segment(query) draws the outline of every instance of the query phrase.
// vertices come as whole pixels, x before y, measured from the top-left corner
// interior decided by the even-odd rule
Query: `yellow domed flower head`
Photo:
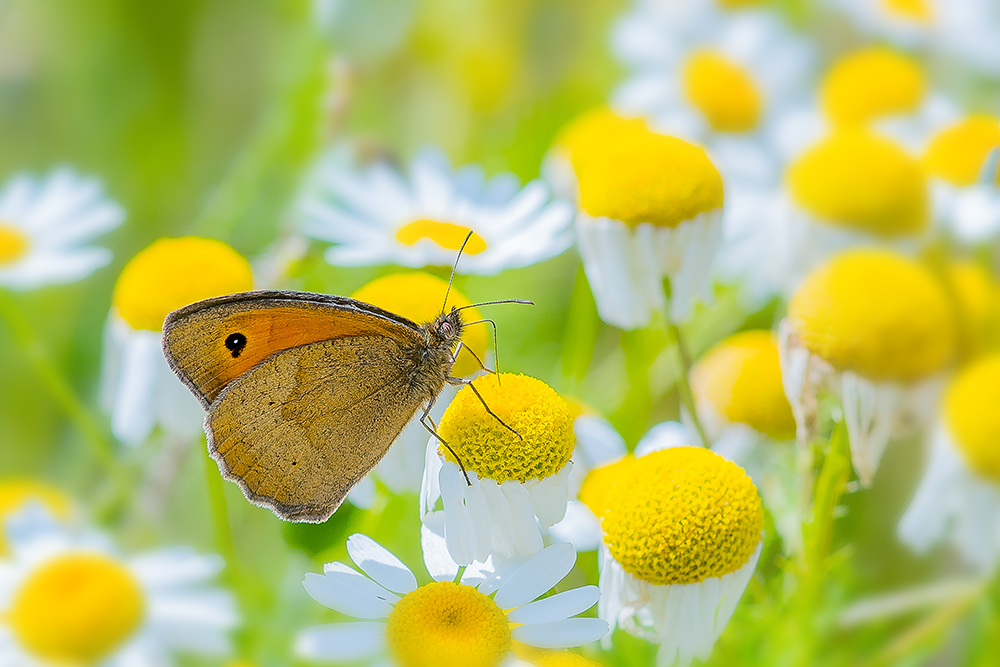
[[[950,294],[954,301],[957,314],[960,349],[964,358],[973,357],[989,346],[995,333],[1000,313],[1000,295],[997,290],[997,285],[987,272],[978,265],[969,261],[956,261],[948,267],[946,277]]]
[[[627,141],[635,137],[642,137],[648,134],[645,124],[641,119],[627,119],[617,115],[606,107],[599,107],[589,110],[576,117],[560,130],[552,146],[568,159],[577,174],[581,171],[595,152],[608,143]]]
[[[424,544],[424,562],[434,581],[420,586],[412,571],[398,558],[365,535],[355,534],[348,539],[347,552],[363,574],[344,562],[326,563],[323,574],[306,574],[303,584],[310,596],[323,605],[365,622],[350,622],[307,628],[296,639],[297,656],[312,661],[373,664],[374,660],[387,657],[398,667],[496,667],[507,663],[514,645],[523,650],[576,647],[599,639],[609,630],[607,624],[599,619],[574,616],[597,603],[600,591],[594,586],[577,588],[533,602],[565,578],[577,560],[571,544],[556,544],[527,559],[522,565],[508,568],[501,581],[493,564],[480,563],[459,575],[459,567]]]
[[[996,410],[1000,402],[1000,356],[993,355],[969,365],[952,381],[945,395],[944,414],[946,428],[970,467],[978,474],[1000,484],[1000,410]]]
[[[805,152],[788,168],[788,184],[793,201],[810,215],[822,222],[882,237],[918,234],[925,229],[929,220],[929,207],[926,177],[919,163],[893,142],[861,129],[846,129],[837,131]]]
[[[838,370],[849,370],[872,380],[914,381],[940,371],[954,359],[956,339],[953,311],[944,292],[930,272],[917,262],[887,251],[855,250],[840,254],[811,273],[789,302],[788,320],[805,347]]]
[[[7,628],[0,638],[0,653],[24,665],[82,665],[147,663],[170,659],[173,650],[184,644],[183,638],[195,633],[205,641],[199,646],[216,646],[227,641],[226,633],[237,623],[232,596],[207,584],[223,566],[218,557],[201,557],[185,550],[146,554],[134,559],[121,556],[111,546],[107,536],[81,532],[57,522],[51,514],[35,509],[8,519],[10,555],[5,558],[6,588],[2,620]],[[199,647],[188,645],[184,648],[200,652]]]
[[[977,182],[983,165],[990,150],[1000,146],[1000,121],[996,118],[983,115],[972,115],[957,125],[945,129],[932,140],[924,157],[924,163],[931,174],[958,186],[968,186]]]
[[[871,483],[890,438],[925,424],[936,405],[937,378],[957,356],[957,334],[953,307],[938,280],[921,264],[902,256],[881,250],[855,250],[842,253],[812,271],[789,302],[787,319],[780,326],[782,369],[786,390],[798,423],[807,437],[815,429],[819,390],[825,386],[840,396],[854,467],[863,486]]]
[[[820,97],[823,110],[834,123],[862,124],[887,116],[915,111],[925,96],[926,84],[924,73],[916,62],[901,53],[885,47],[872,47],[860,50],[843,57],[831,67],[821,83]]]
[[[388,275],[375,279],[353,293],[350,297],[379,307],[407,318],[419,324],[431,321],[441,314],[443,305],[447,311],[454,307],[460,308],[471,305],[471,301],[453,286],[448,294],[448,303],[444,304],[445,295],[448,290],[448,283],[438,277],[422,272]],[[451,373],[457,377],[469,376],[481,369],[476,357],[484,361],[488,347],[488,331],[485,326],[478,325],[464,329],[462,340],[463,344]],[[463,313],[463,322],[473,322],[483,319],[477,308],[467,308]],[[467,350],[466,346],[471,349],[475,356]]]
[[[600,582],[602,593],[598,615],[628,632],[654,638],[660,644],[658,664],[687,663],[694,657],[704,660],[731,617],[751,577],[760,553],[764,515],[761,500],[752,481],[739,466],[705,448],[681,446],[654,451],[638,458],[609,493],[603,524],[605,552]],[[676,621],[677,617],[688,619],[682,628]]]
[[[159,238],[130,259],[121,272],[114,288],[112,314],[106,326],[102,385],[105,408],[111,413],[111,428],[116,438],[129,445],[137,445],[146,440],[158,425],[179,439],[190,440],[200,433],[204,415],[199,403],[171,372],[164,359],[160,339],[164,319],[171,311],[204,299],[253,289],[249,262],[227,244],[217,240],[198,237]]]
[[[673,137],[649,133],[595,147],[579,175],[580,210],[577,220],[578,242],[585,270],[601,316],[607,322],[626,330],[647,326],[654,312],[662,311],[666,301],[661,286],[665,277],[670,279],[670,317],[678,322],[689,317],[694,300],[711,298],[709,266],[721,239],[721,211],[724,199],[722,178],[702,148]]]
[[[421,492],[423,524],[438,526],[453,561],[466,566],[474,561],[484,562],[490,554],[506,558],[518,553],[527,557],[543,548],[539,526],[546,530],[565,516],[575,440],[574,422],[569,404],[546,384],[532,377],[504,373],[479,377],[459,391],[443,415],[437,433],[446,446],[433,437],[429,442]],[[439,496],[444,507],[434,510]]]
[[[628,455],[619,460],[596,468],[588,473],[580,489],[579,500],[587,506],[600,520],[609,508],[609,498],[613,489],[623,480],[627,479],[636,461],[635,456]]]
[[[602,664],[578,654],[567,651],[544,651],[525,657],[526,661],[535,667],[602,667]]]
[[[160,238],[134,256],[124,267],[115,285],[113,303],[119,314],[133,329],[160,331],[167,314],[183,306],[208,298],[252,289],[252,275],[248,261],[225,243],[212,239],[196,237]]]
[[[769,331],[748,331],[731,336],[707,353],[692,370],[692,387],[699,404],[699,412],[705,411],[708,423],[743,423],[774,439],[783,440],[794,438],[796,426],[794,418],[783,388],[778,351],[774,335]]]
[[[0,558],[8,553],[4,533],[2,527],[8,518],[22,511],[32,503],[38,503],[53,516],[59,519],[65,519],[69,517],[71,506],[69,498],[54,486],[28,479],[10,478],[0,480]]]
[[[750,73],[743,67],[720,53],[710,50],[698,50],[688,56],[682,70],[683,88],[688,99],[704,116],[714,130],[724,132],[742,132],[753,129],[757,125],[762,112],[763,99],[759,87]]]

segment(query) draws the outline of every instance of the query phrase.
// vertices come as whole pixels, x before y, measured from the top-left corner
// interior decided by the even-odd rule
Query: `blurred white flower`
[[[93,239],[119,226],[126,217],[123,208],[105,196],[102,184],[96,179],[84,177],[62,167],[41,178],[20,174],[8,181],[0,192],[0,286],[21,290],[80,280],[112,260],[112,252],[106,248],[83,245]]]
[[[307,592],[317,602],[358,620],[309,628],[299,633],[295,646],[296,655],[314,661],[349,662],[391,656],[389,664],[404,667],[433,664],[443,666],[513,664],[512,640],[540,648],[562,648],[578,646],[598,640],[607,633],[608,624],[600,619],[575,617],[595,605],[600,595],[596,586],[575,588],[535,601],[561,581],[574,566],[577,555],[570,544],[551,545],[517,567],[498,570],[489,563],[467,568],[457,583],[458,567],[444,566],[425,555],[426,566],[435,581],[419,587],[414,573],[392,554],[364,534],[351,535],[346,546],[351,559],[368,577],[342,562],[326,563],[323,574],[306,574],[304,585]]]
[[[6,667],[48,667],[54,664],[83,664],[105,667],[135,667],[139,665],[174,666],[174,654],[191,653],[223,658],[231,653],[229,632],[239,624],[233,595],[209,583],[225,565],[220,556],[201,556],[188,549],[180,548],[124,557],[104,534],[76,531],[61,526],[36,505],[7,521],[7,537],[10,555],[0,561],[0,608],[6,612],[0,627],[0,663]]]
[[[572,243],[573,206],[566,201],[551,201],[548,187],[540,181],[532,181],[522,188],[513,174],[502,174],[486,180],[482,168],[472,164],[454,171],[441,151],[427,148],[414,156],[407,176],[386,161],[378,160],[364,166],[355,164],[340,151],[332,151],[320,162],[298,207],[304,234],[335,244],[326,250],[326,261],[335,266],[358,266],[392,264],[413,268],[452,265],[465,238],[472,231],[457,272],[464,274],[492,275],[506,269],[528,266],[563,253]]]

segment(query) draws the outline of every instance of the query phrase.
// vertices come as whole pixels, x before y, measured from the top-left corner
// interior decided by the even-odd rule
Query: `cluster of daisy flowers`
[[[608,31],[609,47],[626,74],[603,103],[566,121],[537,165],[540,178],[525,183],[508,173],[489,176],[476,164],[454,167],[440,149],[424,148],[406,162],[368,153],[348,137],[318,157],[289,210],[295,243],[249,259],[221,240],[196,236],[155,239],[127,260],[114,283],[104,333],[100,394],[109,429],[124,451],[199,447],[204,409],[172,373],[160,349],[164,319],[180,306],[227,293],[298,286],[291,270],[307,262],[288,247],[316,249],[333,268],[391,267],[349,295],[421,324],[456,306],[467,322],[447,387],[428,414],[434,436],[414,417],[375,469],[348,496],[355,509],[377,515],[389,497],[409,498],[422,561],[406,563],[362,531],[327,547],[348,554],[302,576],[302,595],[333,611],[325,625],[299,628],[286,653],[311,662],[470,667],[586,665],[636,638],[649,643],[659,667],[709,660],[753,580],[769,539],[781,545],[768,564],[797,562],[805,580],[824,501],[838,432],[846,433],[851,472],[837,493],[875,486],[892,443],[926,454],[926,471],[898,524],[898,540],[919,556],[947,544],[976,578],[990,579],[1000,564],[1000,293],[994,266],[1000,245],[1000,121],[937,72],[959,67],[974,81],[1000,73],[1000,9],[979,0],[824,0],[796,21],[766,3],[727,0],[636,0]],[[7,480],[0,483],[0,665],[167,665],[179,651],[231,658],[230,634],[240,622],[234,595],[215,583],[224,561],[183,549],[133,555],[85,522],[58,491]],[[481,308],[462,288],[462,275],[498,276],[568,254],[578,258],[597,317],[616,335],[660,334],[679,398],[673,421],[611,424],[545,368],[532,375],[501,372],[499,350]],[[63,168],[41,178],[17,176],[0,190],[0,285],[19,292],[82,279],[111,262],[110,250],[88,245],[126,218],[97,181]],[[733,296],[744,312],[776,314],[709,341],[690,337],[720,294]],[[647,394],[663,359],[654,355],[626,362]],[[170,485],[178,471],[163,465],[158,484]],[[580,566],[579,553],[599,563],[595,572]]]

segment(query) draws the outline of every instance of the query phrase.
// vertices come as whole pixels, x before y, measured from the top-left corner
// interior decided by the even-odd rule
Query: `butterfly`
[[[440,391],[448,384],[472,384],[450,375],[465,325],[461,311],[472,306],[454,307],[422,325],[383,309],[348,297],[293,291],[254,291],[206,299],[171,312],[164,322],[162,345],[168,364],[207,410],[205,425],[209,450],[224,477],[238,484],[249,501],[269,508],[281,519],[298,522],[324,522],[336,511],[351,489],[374,468],[409,421],[422,410],[420,421],[447,448],[427,419]],[[526,303],[530,301],[507,300],[477,304]]]

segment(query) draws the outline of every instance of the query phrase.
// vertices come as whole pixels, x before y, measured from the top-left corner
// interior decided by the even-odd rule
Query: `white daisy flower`
[[[776,120],[803,95],[816,59],[813,47],[807,40],[793,33],[777,13],[765,10],[731,11],[715,9],[710,2],[688,3],[640,2],[616,25],[612,38],[613,51],[632,69],[631,77],[614,92],[611,106],[622,115],[645,117],[653,130],[706,146],[731,192],[773,186],[781,175],[781,162],[769,137]]]
[[[8,557],[0,561],[0,610],[4,610],[0,627],[0,663],[7,667],[47,667],[53,664],[84,664],[105,667],[134,667],[138,665],[173,665],[175,653],[189,653],[220,657],[232,652],[228,633],[239,624],[232,594],[209,584],[225,564],[219,556],[201,556],[182,548],[160,551],[133,557],[123,557],[104,535],[65,529],[37,506],[7,521]]]
[[[600,506],[604,536],[601,558],[599,617],[629,633],[658,644],[657,666],[688,665],[694,657],[705,661],[731,618],[757,564],[762,545],[763,511],[755,485],[739,466],[704,448],[684,446],[657,450],[636,459],[613,464]]]
[[[121,206],[105,197],[102,184],[96,179],[84,177],[62,167],[42,179],[20,174],[8,181],[0,192],[0,286],[23,290],[80,280],[111,261],[112,253],[106,248],[82,245],[119,226],[126,217]]]
[[[957,338],[952,305],[939,283],[927,269],[913,260],[881,250],[856,250],[840,254],[810,273],[789,304],[787,318],[780,324],[779,343],[783,382],[796,419],[800,443],[810,443],[817,432],[820,394],[825,391],[838,398],[849,436],[853,465],[863,486],[870,485],[890,438],[926,424],[940,390],[940,377],[956,356]]]
[[[376,161],[366,166],[343,167],[341,157],[333,154],[320,163],[299,209],[304,234],[333,243],[324,256],[330,264],[340,266],[392,264],[408,267],[451,266],[465,238],[472,232],[458,269],[463,274],[493,275],[503,270],[528,266],[561,254],[571,245],[573,208],[567,201],[551,201],[548,187],[538,180],[521,187],[513,174],[502,174],[487,180],[481,168],[472,164],[453,171],[441,151],[428,149],[414,156],[407,176],[385,161]]]
[[[7,519],[20,513],[31,506],[38,506],[52,516],[60,520],[71,519],[74,513],[72,501],[59,489],[47,483],[28,478],[10,477],[12,478],[0,478],[0,528],[6,524]],[[3,530],[0,530],[0,559],[9,555]]]
[[[561,521],[566,513],[574,445],[573,420],[568,404],[543,382],[526,376],[503,373],[479,378],[459,392],[443,416],[437,432],[450,451],[435,438],[429,439],[420,502],[421,518],[424,528],[445,541],[452,560],[461,565],[486,561],[492,554],[494,561],[529,558],[543,549],[542,531]],[[456,454],[464,467],[465,474],[455,459]],[[487,414],[486,404],[494,416]]]
[[[252,286],[251,270],[247,260],[226,244],[216,240],[194,237],[159,239],[135,255],[124,267],[115,285],[112,310],[105,328],[102,370],[102,404],[111,415],[111,428],[116,438],[129,445],[136,445],[148,438],[157,424],[178,438],[191,439],[201,432],[204,413],[198,401],[171,371],[162,353],[161,330],[166,315],[177,308],[210,297],[251,290]]]
[[[945,395],[942,418],[933,436],[931,455],[924,477],[898,527],[899,539],[918,553],[925,553],[938,544],[949,543],[956,549],[964,561],[984,575],[992,575],[1000,561],[1000,458],[996,444],[1000,438],[1000,413],[995,408],[1000,400],[1000,356],[991,355],[969,365],[952,380]]]
[[[690,317],[695,301],[711,300],[711,265],[722,236],[723,185],[721,176],[701,148],[675,138],[635,128],[623,133],[620,140],[601,144],[596,137],[588,144],[586,160],[577,169],[580,205],[576,225],[579,250],[601,319],[622,329],[640,329],[650,324],[654,314],[666,310],[668,300],[664,292],[664,279],[669,279],[669,318],[677,323]]]
[[[304,629],[296,638],[296,654],[310,660],[348,662],[390,656],[390,664],[400,667],[484,667],[515,663],[511,651],[513,641],[545,649],[580,646],[597,640],[606,634],[609,626],[601,619],[575,617],[593,606],[601,595],[595,585],[572,589],[535,601],[566,577],[577,560],[572,545],[558,544],[546,548],[515,569],[498,571],[487,566],[466,568],[459,583],[454,580],[458,572],[440,572],[433,562],[426,563],[435,581],[418,587],[415,575],[399,559],[365,535],[355,534],[348,539],[347,553],[364,574],[341,562],[326,563],[323,574],[306,574],[304,585],[308,594],[319,603],[359,620]]]
[[[453,285],[449,293],[447,281],[423,272],[412,272],[383,276],[370,282],[352,294],[352,298],[380,307],[419,323],[431,321],[442,312],[453,307],[466,308],[465,321],[474,322],[482,320],[480,310],[470,307],[471,301]],[[416,415],[403,430],[375,469],[350,492],[348,499],[355,505],[366,509],[371,507],[375,496],[375,478],[379,479],[394,493],[419,493],[422,481],[428,432]],[[479,362],[489,363],[489,330],[483,325],[466,327],[452,372],[454,377],[472,377],[483,369]],[[430,416],[436,424],[457,392],[455,387],[447,386],[437,398]],[[448,295],[448,303],[444,303],[446,291]]]
[[[945,54],[980,72],[992,75],[1000,65],[1000,45],[996,38],[1000,25],[1000,7],[990,0],[824,0],[827,6],[848,16],[868,35],[884,39],[903,48],[930,51],[935,54]]]

